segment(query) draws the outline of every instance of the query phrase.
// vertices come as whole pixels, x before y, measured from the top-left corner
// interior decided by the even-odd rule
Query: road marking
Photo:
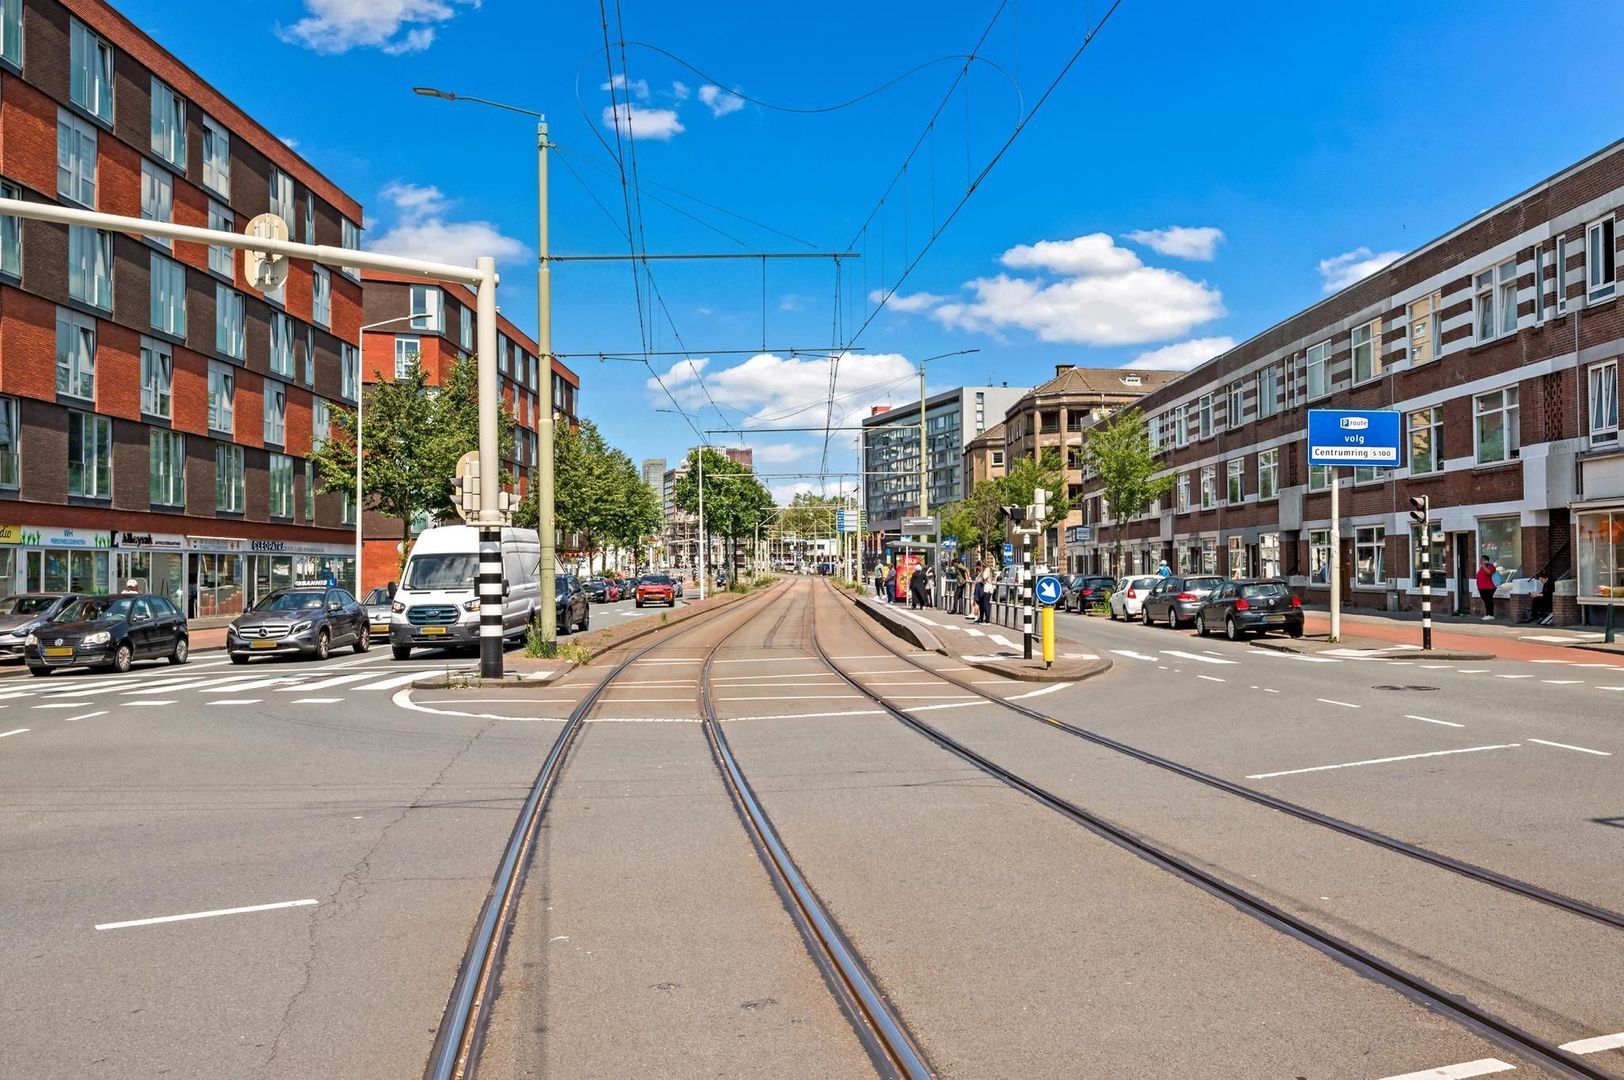
[[[1199,654],[1175,650],[1159,650],[1164,654],[1211,664],[1232,665],[1239,663],[1237,661],[1206,656]]]
[[[1495,676],[1504,679],[1524,679],[1534,677],[1529,674],[1499,674]]]
[[[911,706],[907,711],[911,713],[922,711],[969,707],[984,703],[980,699],[916,706]]]
[[[1597,689],[1613,691],[1624,691],[1624,686],[1598,686]]]
[[[1332,699],[1315,699],[1320,702],[1349,708],[1360,708],[1360,705],[1354,704]]]
[[[224,909],[103,924],[97,924],[94,928],[98,930],[106,930],[192,920],[226,915],[255,912],[304,906],[313,906],[319,904],[315,898]]]
[[[176,704],[178,699],[165,699],[161,700],[145,700],[123,703],[126,707],[136,707],[167,706]]]
[[[1422,669],[1429,669],[1433,670],[1448,669],[1454,665],[1448,664],[1422,664],[1418,666]]]
[[[22,728],[0,733],[0,738],[26,733],[32,729]]]
[[[1537,659],[1528,662],[1536,664],[1571,664],[1575,662],[1564,659]]]
[[[857,710],[795,714],[751,716],[719,718],[728,722],[741,721],[782,720],[792,719],[887,715],[883,710],[874,709],[872,710]]]
[[[685,703],[690,704],[694,703],[694,698],[673,698],[658,699],[614,697],[613,704],[634,703]],[[769,699],[757,698],[756,700],[771,700]]]
[[[1411,714],[1405,714],[1405,718],[1446,726],[1457,728],[1463,728],[1465,725],[1458,723],[1439,720]]]
[[[583,720],[588,723],[700,723],[699,717],[617,717],[589,716]]]
[[[1307,656],[1302,654],[1279,652],[1267,649],[1262,651],[1262,655],[1284,659],[1315,663],[1338,663],[1343,661],[1336,658],[1330,657]]]
[[[331,698],[315,697],[311,698],[292,699],[291,704],[330,704],[342,702],[345,698]]]
[[[990,640],[1011,649],[1016,648],[1017,644],[1013,641],[1001,635],[994,634],[989,636]]]
[[[1394,762],[1482,751],[1515,748],[1521,745],[1520,743],[1481,746],[1430,752],[1377,759],[1370,759],[1345,763],[1269,773],[1247,775],[1247,779],[1259,779],[1313,772],[1333,770],[1359,766]]]
[[[84,702],[64,702],[60,703],[53,703],[37,704],[31,707],[34,709],[62,709],[83,707]]]
[[[768,663],[782,663],[790,661],[815,662],[815,658],[807,657],[764,657],[760,658],[720,659],[713,662],[717,664]],[[837,657],[829,658],[836,660],[877,660],[890,658],[883,655],[867,655],[865,656]],[[702,659],[691,661],[670,661],[668,662],[703,663]],[[656,660],[647,662],[659,663],[668,661]]]
[[[812,673],[800,673],[784,675],[742,676],[716,678],[711,681],[717,684],[752,682],[775,682],[788,679],[812,679],[833,677],[828,671]],[[876,671],[864,671],[859,674],[876,674],[912,673],[915,669],[887,669]]]
[[[1548,746],[1572,750],[1598,756],[1612,756],[1611,752],[1602,751],[1534,738],[1530,738],[1526,741],[1537,743]]]
[[[101,710],[63,719],[66,722],[71,722],[93,718],[107,714],[107,710]]]
[[[382,691],[406,685],[425,676],[422,672],[413,672],[385,679],[356,688],[362,691]]]
[[[1264,692],[1275,693],[1279,693],[1280,691],[1276,689],[1270,688],[1264,688]]]
[[[1222,683],[1228,681],[1223,678],[1199,674],[1198,673],[1195,678]]]
[[[1617,669],[1617,666],[1609,663],[1577,663],[1572,666],[1580,668],[1600,668]]]
[[[1583,680],[1571,679],[1543,679],[1541,683],[1556,685],[1563,685],[1582,684]]]
[[[120,696],[130,696],[160,694],[190,687],[194,687],[206,684],[212,684],[214,676],[208,676],[201,678],[195,678],[157,683],[151,687],[135,690],[124,691]]]
[[[1458,669],[1458,673],[1463,674],[1469,674],[1486,673],[1490,669]]]
[[[1574,1041],[1562,1045],[1558,1048],[1575,1054],[1586,1055],[1610,1049],[1624,1048],[1624,1032]]]
[[[987,636],[984,631],[971,627],[966,627],[962,629],[969,635],[977,637],[983,637]]]
[[[1008,696],[1005,700],[1020,700],[1045,695],[1069,688],[1075,684],[1071,682],[1061,682],[1036,690],[1021,694]]]
[[[1514,1070],[1516,1066],[1497,1059],[1490,1058],[1387,1077],[1383,1080],[1457,1080],[1495,1073]]]
[[[206,703],[209,707],[244,705],[259,703],[264,699],[214,699]]]
[[[284,688],[280,688],[278,692],[301,692],[310,690],[325,689],[330,687],[364,680],[376,677],[377,672],[363,672],[363,673],[338,676]]]
[[[1158,658],[1130,650],[1115,649],[1110,651],[1115,654],[1125,656],[1134,659],[1149,662],[1155,662]]]
[[[1388,661],[1388,666],[1414,666],[1414,661]]]
[[[202,688],[197,692],[206,694],[219,693],[230,693],[279,685],[302,680],[303,676],[279,676],[281,677],[258,678],[245,682],[236,682],[231,685],[216,684],[208,688]]]

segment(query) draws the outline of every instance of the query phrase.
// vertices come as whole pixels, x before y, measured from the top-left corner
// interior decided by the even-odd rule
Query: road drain
[[[1439,688],[1435,686],[1419,685],[1379,685],[1372,687],[1372,689],[1388,691],[1434,691]]]

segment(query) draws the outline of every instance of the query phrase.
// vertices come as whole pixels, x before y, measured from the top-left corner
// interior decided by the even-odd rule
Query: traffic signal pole
[[[1418,524],[1420,532],[1422,615],[1422,647],[1425,652],[1432,650],[1431,589],[1432,532],[1430,522],[1430,496],[1411,496],[1410,501],[1411,508],[1410,515],[1412,524]]]
[[[499,396],[497,358],[497,317],[495,259],[481,256],[475,264],[484,275],[476,295],[479,418],[478,445],[483,476],[479,488],[479,556],[478,591],[480,618],[479,656],[481,678],[500,678],[503,672],[503,638],[505,603],[501,544],[503,519],[500,506]],[[554,610],[544,607],[542,619],[555,620]],[[545,574],[548,570],[544,563],[541,568]]]

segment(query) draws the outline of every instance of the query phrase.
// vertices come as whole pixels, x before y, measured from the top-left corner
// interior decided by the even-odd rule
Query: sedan
[[[674,580],[664,575],[649,575],[639,580],[635,592],[635,606],[640,608],[649,603],[659,602],[674,607],[676,596],[676,586]]]
[[[1084,613],[1098,603],[1105,602],[1109,597],[1115,586],[1115,580],[1109,576],[1086,575],[1077,575],[1066,581],[1065,586],[1064,606],[1075,613]]]
[[[0,600],[0,658],[23,658],[27,636],[51,620],[67,606],[83,598],[81,594],[65,593],[32,593],[13,595]]]
[[[44,676],[64,667],[83,666],[121,672],[128,671],[134,660],[165,658],[172,664],[185,664],[189,657],[189,640],[186,619],[169,599],[151,594],[126,593],[109,596],[84,597],[63,608],[54,619],[27,636],[24,655],[31,675]]]
[[[615,597],[611,590],[611,583],[603,578],[585,578],[581,583],[581,587],[586,594],[590,602],[597,603],[611,602]]]
[[[1160,577],[1151,576],[1123,577],[1112,592],[1109,601],[1111,618],[1128,620],[1140,615],[1145,600],[1160,582]]]
[[[570,574],[555,575],[555,617],[558,636],[568,635],[578,626],[581,631],[590,630],[590,607],[587,595],[577,578]]]
[[[1201,602],[1223,579],[1214,575],[1185,577],[1173,576],[1163,578],[1144,601],[1141,610],[1141,618],[1146,626],[1151,626],[1164,619],[1172,629],[1177,629],[1187,622],[1193,621]]]
[[[1196,615],[1196,629],[1204,637],[1221,625],[1228,640],[1239,641],[1248,633],[1262,634],[1270,630],[1284,630],[1291,638],[1301,638],[1304,620],[1300,599],[1290,591],[1285,581],[1278,579],[1243,579],[1223,582],[1206,596]]]
[[[371,639],[371,620],[365,608],[344,589],[317,587],[283,589],[270,593],[227,627],[226,644],[232,664],[246,664],[252,655],[290,653],[325,661],[334,647],[349,644],[357,654],[369,651]]]
[[[371,636],[387,640],[390,634],[391,606],[393,595],[391,586],[380,586],[369,592],[362,602],[367,614]]]

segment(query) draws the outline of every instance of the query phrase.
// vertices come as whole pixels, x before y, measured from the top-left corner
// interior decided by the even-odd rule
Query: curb
[[[590,661],[627,644],[672,628],[680,624],[754,595],[755,590],[749,593],[728,593],[725,600],[720,597],[708,597],[704,608],[685,607],[680,618],[674,617],[665,622],[636,628],[627,633],[589,645],[579,646],[586,650]]]
[[[978,670],[985,671],[1016,681],[1040,683],[1079,682],[1102,675],[1114,667],[1114,662],[1108,659],[1086,662],[1081,669],[1066,669],[1054,668],[1047,670],[1023,667],[1025,660],[1009,660],[979,661],[964,657],[959,657],[965,664]]]
[[[490,687],[522,687],[543,689],[579,665],[566,660],[561,667],[532,673],[506,672],[498,678],[485,678],[477,675],[477,668],[464,669],[426,676],[409,684],[410,689],[442,689],[446,690],[475,689]]]
[[[1581,642],[1572,644],[1566,647],[1585,651],[1618,656],[1624,656],[1624,650],[1617,644],[1611,645],[1600,643]]]
[[[932,633],[919,624],[899,616],[880,605],[869,601],[865,598],[854,598],[855,605],[894,636],[901,638],[922,650],[950,656],[949,652]]]

